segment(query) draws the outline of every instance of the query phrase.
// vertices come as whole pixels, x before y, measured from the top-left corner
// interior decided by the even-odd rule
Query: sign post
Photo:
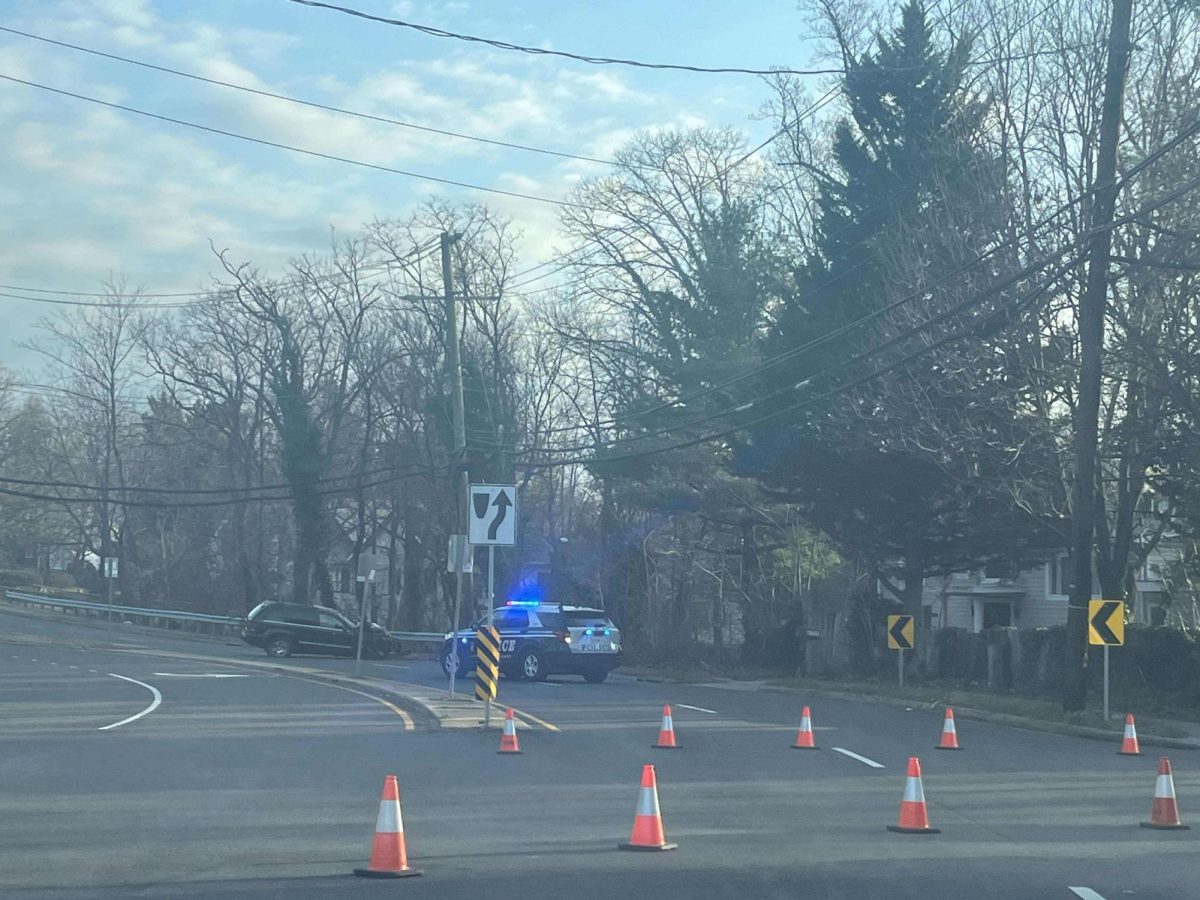
[[[459,665],[459,648],[458,627],[461,610],[461,583],[463,574],[473,572],[473,555],[466,535],[454,534],[449,537],[447,572],[457,575],[456,592],[451,633],[450,667],[448,692],[450,698],[454,699],[456,678]]]
[[[488,628],[494,632],[494,566],[496,546],[513,546],[516,542],[517,494],[515,485],[472,484],[469,488],[468,516],[469,520],[468,538],[471,545],[488,546]],[[484,727],[490,726],[491,701],[495,696],[494,690],[489,697],[480,696],[477,688],[477,698],[484,700]]]
[[[1103,715],[1106,722],[1109,716],[1109,646],[1124,646],[1125,604],[1123,600],[1098,600],[1094,599],[1089,601],[1088,616],[1088,635],[1089,645],[1103,645]]]
[[[356,575],[356,584],[359,594],[359,623],[355,661],[354,673],[356,677],[360,674],[365,630],[366,630],[366,597],[368,584],[373,584],[375,577],[375,569],[370,569],[368,576]]]
[[[106,580],[106,587],[107,603],[109,608],[107,617],[109,621],[113,621],[114,617],[112,608],[113,604],[113,599],[114,583],[119,574],[119,562],[118,557],[104,557],[103,563],[104,576]]]
[[[914,617],[910,615],[889,615],[887,622],[887,635],[888,647],[898,651],[898,683],[901,688],[904,684],[904,651],[914,648]]]

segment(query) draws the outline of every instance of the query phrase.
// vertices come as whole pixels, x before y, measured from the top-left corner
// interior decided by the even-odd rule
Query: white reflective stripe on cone
[[[923,789],[922,784],[920,779],[915,777],[906,778],[905,790],[903,800],[907,802],[924,802]]]
[[[811,723],[809,717],[805,716],[806,717],[802,717],[800,727],[802,731],[811,731]]]
[[[1124,730],[1124,738],[1130,738],[1135,737],[1135,726],[1131,723],[1127,723]]]
[[[403,829],[400,805],[398,801],[382,801],[380,807],[377,819],[376,833],[403,833]]]
[[[1168,774],[1162,774],[1157,776],[1155,794],[1155,799],[1175,799],[1175,794],[1172,776]]]
[[[641,788],[636,813],[637,816],[654,816],[656,817],[660,815],[656,791],[654,788]]]
[[[956,733],[956,729],[955,725],[954,720],[950,719],[946,719],[944,727],[944,733]]]
[[[662,730],[671,731],[673,730],[673,717],[668,715],[669,716],[664,716],[663,722],[663,726]]]

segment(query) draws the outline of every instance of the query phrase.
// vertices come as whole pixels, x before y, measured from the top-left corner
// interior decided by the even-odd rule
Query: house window
[[[1009,561],[1005,560],[989,562],[983,569],[983,578],[989,581],[1011,580],[1015,574],[1015,566]]]
[[[1061,555],[1051,559],[1047,564],[1048,576],[1048,584],[1047,593],[1052,596],[1064,597],[1069,593],[1070,577],[1070,571],[1069,556]]]

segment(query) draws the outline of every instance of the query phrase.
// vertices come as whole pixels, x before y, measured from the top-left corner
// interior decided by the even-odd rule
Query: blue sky
[[[145,119],[0,80],[0,284],[94,291],[112,274],[151,292],[189,291],[209,284],[214,267],[209,241],[270,273],[294,256],[326,247],[331,227],[347,235],[375,217],[404,217],[433,194],[452,200],[483,200],[511,217],[524,229],[521,264],[534,265],[558,249],[555,206],[467,191],[299,156]],[[770,91],[757,77],[674,73],[594,66],[443,40],[281,0],[6,0],[1,25],[222,80],[436,127],[604,158],[640,128],[734,125],[760,140],[770,126],[753,118]],[[0,32],[0,73],[224,129],[400,169],[554,198],[605,167],[481,145],[349,118],[160,74]],[[346,0],[342,5],[456,31],[587,54],[712,66],[806,66],[815,61],[806,16],[793,0],[631,2]],[[51,306],[0,296],[6,327],[0,341],[0,363],[28,364],[32,358],[17,347]]]

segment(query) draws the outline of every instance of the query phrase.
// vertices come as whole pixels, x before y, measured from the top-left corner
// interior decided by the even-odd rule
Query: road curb
[[[1108,742],[1119,743],[1121,735],[1119,727],[1112,730],[1091,726],[1043,720],[963,706],[954,705],[955,716],[1012,727]],[[903,708],[927,708],[932,710],[948,705],[940,701],[932,702],[838,690],[832,687],[796,688],[782,685],[764,684],[762,690],[794,694],[815,694],[853,701],[877,703]],[[1167,749],[1200,750],[1200,741],[1156,735],[1138,730],[1139,745]],[[703,682],[660,676],[633,676],[639,681],[650,683],[669,683],[699,684]]]
[[[953,705],[956,718],[965,718],[1022,729],[1079,737],[1118,744],[1121,736],[1119,728],[1108,730],[1103,728],[1062,722],[1055,722],[963,706]],[[934,710],[947,705],[940,701],[932,702],[850,692],[824,688],[795,688],[779,685],[766,685],[763,689],[777,692],[797,694],[817,694],[855,701],[879,703],[904,708],[926,708]],[[1141,745],[1171,749],[1200,750],[1200,741],[1146,734],[1139,731],[1138,738]]]

